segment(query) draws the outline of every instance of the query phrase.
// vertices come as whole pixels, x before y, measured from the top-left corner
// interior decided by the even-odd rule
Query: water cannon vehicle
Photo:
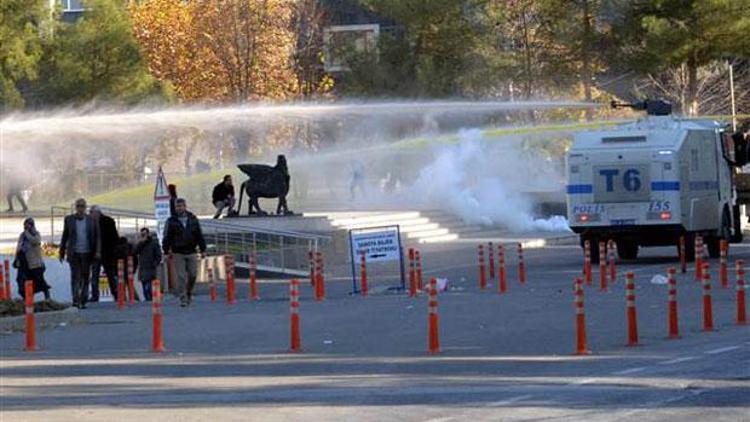
[[[571,229],[580,236],[581,245],[590,240],[593,260],[598,260],[598,242],[614,240],[621,259],[636,259],[640,247],[679,245],[680,238],[684,236],[687,256],[690,261],[695,256],[694,241],[697,235],[702,237],[710,255],[716,258],[720,252],[720,241],[742,242],[740,206],[750,202],[750,180],[738,170],[748,162],[748,135],[740,133],[732,134],[718,121],[685,119],[673,116],[668,101],[647,100],[631,104],[611,103],[614,108],[626,107],[646,111],[646,117],[610,128],[578,133],[566,157],[567,193],[567,215]]]

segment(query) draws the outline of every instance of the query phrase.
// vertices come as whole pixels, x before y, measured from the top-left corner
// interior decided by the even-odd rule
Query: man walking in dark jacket
[[[219,218],[224,208],[228,208],[227,215],[228,216],[232,213],[236,202],[235,197],[234,187],[233,187],[231,175],[225,175],[222,182],[215,186],[212,193],[212,201],[216,209],[214,219]]]
[[[139,266],[138,267],[138,277],[142,285],[144,294],[144,298],[147,302],[152,300],[152,281],[157,278],[157,270],[162,258],[159,242],[153,239],[148,228],[142,228],[140,232],[141,240],[136,247],[135,253],[138,257]]]
[[[197,247],[201,256],[205,253],[206,245],[199,222],[195,215],[186,209],[186,201],[179,197],[175,202],[176,214],[172,215],[166,222],[162,244],[164,254],[172,254],[177,276],[177,286],[182,307],[186,306],[191,302],[193,289],[197,275],[198,262]]]
[[[91,287],[91,302],[98,302],[100,294],[99,289],[99,277],[102,267],[104,270],[107,278],[110,291],[115,301],[117,301],[117,260],[115,251],[119,237],[114,219],[102,213],[99,207],[95,205],[90,208],[89,214],[98,225],[101,248],[101,259],[96,259],[92,262],[90,283]]]
[[[64,218],[64,227],[59,252],[59,258],[61,262],[67,257],[70,266],[71,278],[71,294],[73,306],[83,309],[88,298],[88,286],[91,263],[92,259],[100,259],[101,244],[97,226],[93,219],[86,212],[86,202],[83,198],[75,201],[75,213]]]

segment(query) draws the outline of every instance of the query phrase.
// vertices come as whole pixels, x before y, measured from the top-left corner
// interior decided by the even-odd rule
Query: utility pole
[[[731,100],[732,123],[733,131],[736,132],[737,130],[736,107],[735,96],[734,82],[733,77],[733,66],[729,60],[727,60],[727,64],[729,71],[730,94]]]

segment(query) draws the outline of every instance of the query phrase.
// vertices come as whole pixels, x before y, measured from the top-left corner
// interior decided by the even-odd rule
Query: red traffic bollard
[[[162,327],[162,301],[161,284],[160,280],[156,279],[152,281],[152,352],[165,352]]]
[[[38,350],[35,333],[35,321],[33,300],[34,294],[33,280],[27,280],[24,285],[25,301],[26,337],[25,351],[34,351]]]
[[[583,279],[576,277],[574,285],[575,304],[576,314],[576,355],[587,355],[591,353],[587,346],[586,326],[585,322],[584,299]]]
[[[290,283],[289,292],[290,296],[290,352],[301,352],[300,318],[299,313],[299,284],[298,280],[294,279]]]
[[[367,275],[366,260],[366,251],[363,249],[360,253],[360,267],[361,289],[361,296],[368,296],[368,290],[369,292]]]
[[[432,354],[440,353],[439,330],[438,305],[438,291],[435,277],[430,280],[429,294],[428,319],[428,352]]]
[[[668,283],[668,338],[673,339],[679,338],[678,310],[677,293],[677,282],[675,278],[676,269],[671,267],[667,269]]]
[[[249,297],[251,301],[259,300],[257,285],[257,259],[255,250],[254,249],[250,257],[249,280]],[[314,274],[311,274],[311,283],[313,283],[314,278]]]
[[[635,290],[634,273],[628,272],[626,275],[626,301],[627,315],[628,337],[628,346],[638,346],[638,330],[635,297]]]

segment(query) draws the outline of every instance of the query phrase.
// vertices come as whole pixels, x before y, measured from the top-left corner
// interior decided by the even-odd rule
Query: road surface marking
[[[624,370],[618,371],[611,373],[614,375],[623,375],[635,373],[643,371],[648,368],[644,367],[635,367],[637,368],[632,368]]]
[[[503,406],[519,402],[520,401],[525,400],[532,397],[532,395],[524,395],[520,396],[514,397],[508,399],[494,402],[491,402],[484,405],[486,407],[496,407]]]
[[[669,365],[679,363],[696,359],[696,357],[681,357],[683,358],[678,358],[666,361],[660,362],[658,363],[664,365]]]
[[[717,354],[733,350],[740,348],[740,346],[728,346],[730,347],[726,347],[710,350],[703,353],[707,354]]]
[[[569,383],[568,385],[572,386],[589,384],[592,383],[596,382],[598,380],[595,378],[589,378],[581,380],[580,380]]]

